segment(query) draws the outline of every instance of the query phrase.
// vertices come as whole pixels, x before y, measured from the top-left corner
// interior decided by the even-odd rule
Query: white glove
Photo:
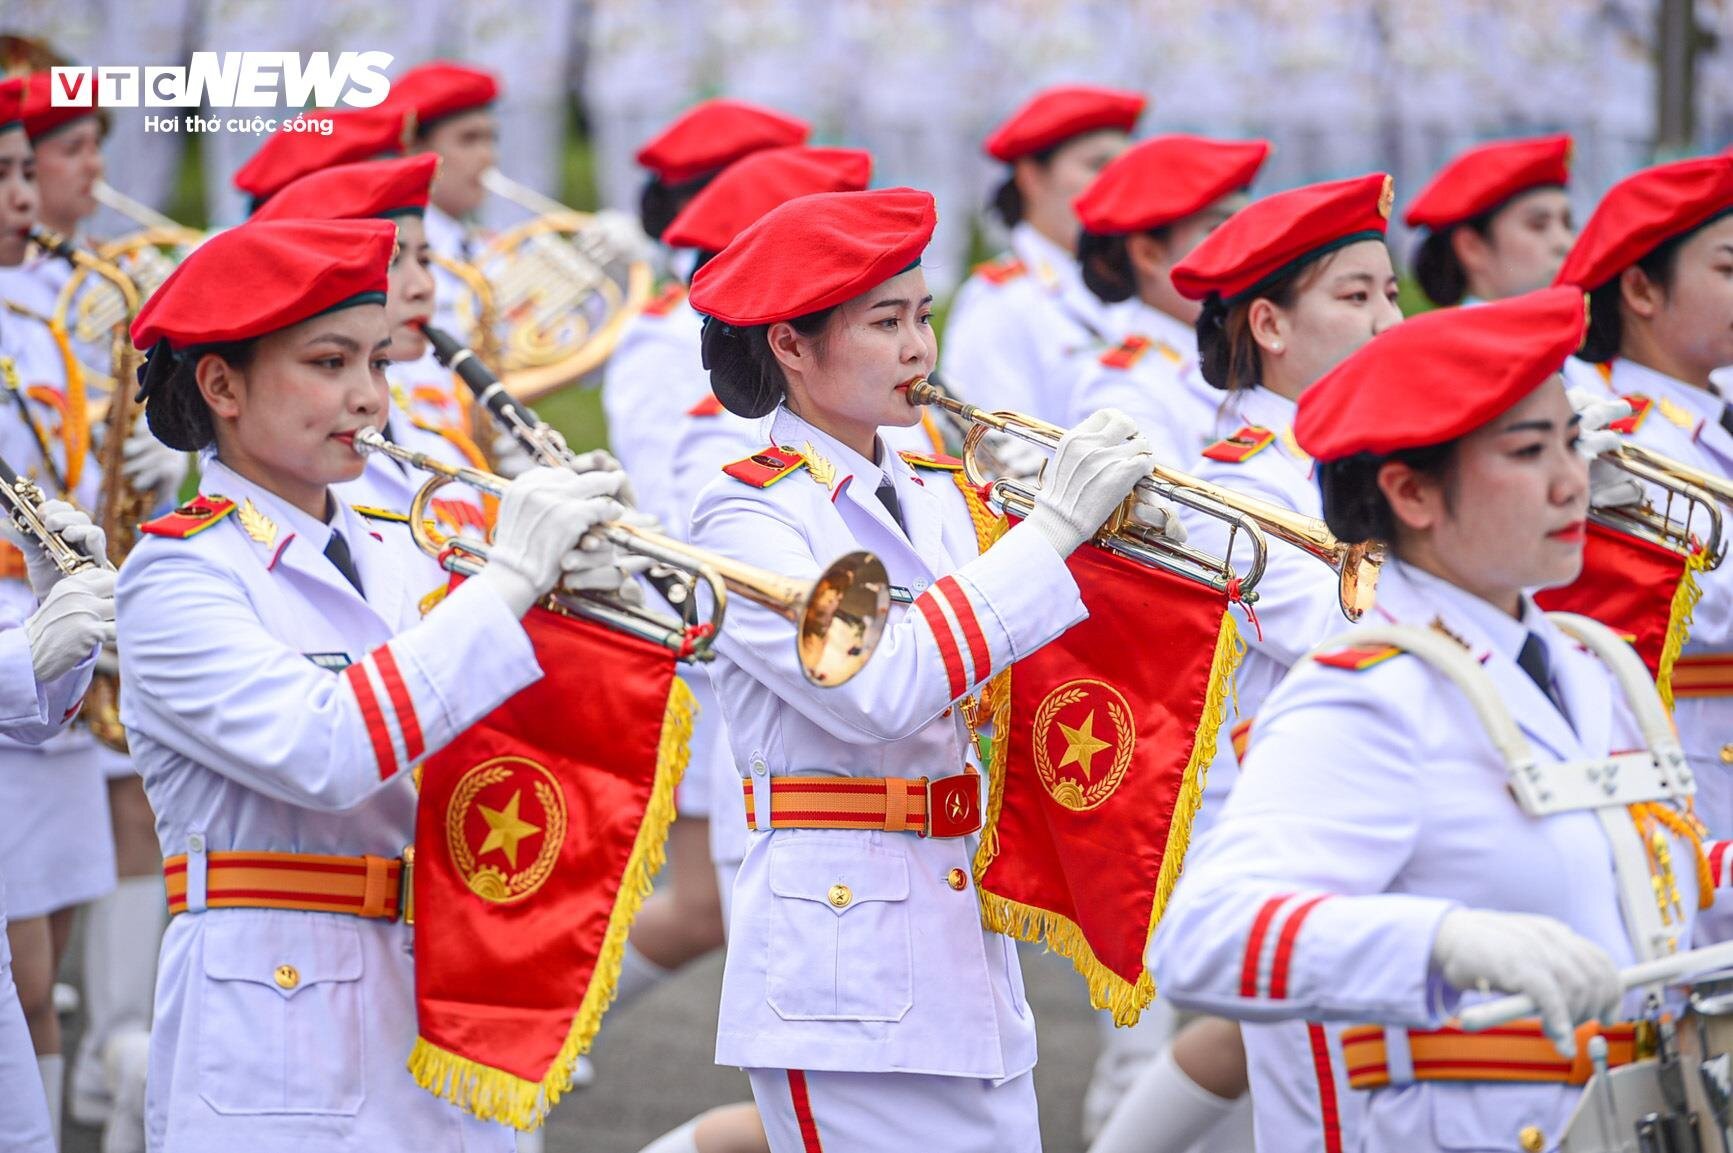
[[[188,465],[186,454],[163,443],[153,435],[146,424],[141,421],[123,445],[122,475],[136,488],[156,493],[160,503],[172,500],[186,477]]]
[[[1484,989],[1529,996],[1539,1009],[1543,1030],[1557,1049],[1567,1057],[1575,1057],[1575,1025],[1591,1020],[1614,1021],[1622,998],[1621,984],[1612,960],[1602,948],[1551,917],[1456,908],[1441,920],[1433,946],[1432,961],[1447,982],[1459,989]]]
[[[1048,462],[1048,455],[1034,444],[1006,433],[990,432],[983,438],[982,451],[988,460],[995,462],[1000,474],[1013,480],[1031,480],[1038,477]]]
[[[1063,558],[1092,536],[1154,465],[1153,451],[1130,418],[1117,410],[1105,409],[1093,414],[1063,436],[1044,475],[1044,480],[1026,523],[1036,527]]]
[[[62,500],[47,500],[39,510],[39,515],[48,529],[59,534],[67,543],[94,558],[106,557],[106,537],[102,530],[93,524],[87,514]],[[0,517],[0,536],[21,549],[26,562],[29,582],[37,601],[42,601],[63,575],[33,536],[18,529],[9,517]]]
[[[596,449],[575,455],[567,466],[571,471],[581,474],[600,471],[618,473],[621,478],[621,485],[616,497],[627,508],[635,508],[637,503],[635,493],[628,477],[626,477],[618,460],[605,450]]]
[[[620,516],[622,509],[613,496],[619,488],[619,474],[600,472],[581,476],[567,470],[537,467],[512,482],[501,500],[489,561],[475,579],[488,583],[517,616],[521,616],[570,572],[584,573],[596,568],[613,569],[615,587],[623,577],[614,564],[610,548],[580,549],[580,542],[594,525]]]
[[[536,461],[510,433],[501,431],[495,435],[490,445],[488,454],[492,472],[507,479],[514,479],[536,466]]]
[[[1623,441],[1622,435],[1606,427],[1613,422],[1629,416],[1632,411],[1630,404],[1621,398],[1598,395],[1586,389],[1569,389],[1566,395],[1579,416],[1577,450],[1590,461],[1590,504],[1594,509],[1640,504],[1646,496],[1642,484],[1610,460],[1603,455],[1614,451]]]
[[[1138,494],[1130,513],[1130,519],[1134,522],[1156,531],[1165,539],[1176,544],[1183,544],[1189,537],[1181,520],[1178,508],[1171,502],[1146,492]]]
[[[84,571],[56,583],[38,609],[25,622],[35,677],[39,683],[46,683],[67,673],[89,657],[98,646],[111,644],[115,636],[114,569],[99,568]]]
[[[617,254],[622,262],[633,262],[650,259],[654,254],[654,247],[644,232],[636,216],[616,209],[601,209],[594,214],[591,222],[584,232],[597,234],[610,252]]]

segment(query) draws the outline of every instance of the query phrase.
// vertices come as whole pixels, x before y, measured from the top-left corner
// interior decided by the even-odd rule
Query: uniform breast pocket
[[[817,838],[801,836],[782,840],[770,848],[769,883],[774,896],[767,953],[767,998],[772,1009],[784,1020],[897,1021],[912,1007],[912,933],[907,860],[900,854],[869,848],[860,843],[824,844]]]
[[[332,917],[221,912],[209,914],[204,936],[198,1063],[200,1096],[219,1114],[355,1115],[363,1102],[365,1087],[363,953],[357,927]]]

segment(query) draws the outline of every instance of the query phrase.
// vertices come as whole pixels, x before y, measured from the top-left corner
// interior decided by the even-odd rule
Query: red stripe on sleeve
[[[961,652],[951,628],[930,591],[917,598],[914,603],[920,610],[935,639],[944,662],[949,682],[951,700],[959,698],[968,690],[962,663]]]
[[[987,679],[991,672],[991,659],[989,647],[968,596],[953,576],[946,576],[936,583],[934,591],[944,596],[960,626],[968,646],[973,667],[973,678],[977,682]]]
[[[1317,1023],[1309,1022],[1307,1026],[1318,1085],[1321,1128],[1325,1153],[1343,1153],[1339,1108],[1327,1036],[1324,1027]]]
[[[1709,858],[1714,884],[1718,887],[1726,887],[1728,883],[1724,871],[1725,861],[1728,849],[1733,842],[1725,841],[1718,841],[1713,843]]]
[[[1279,936],[1273,962],[1270,984],[1270,998],[1281,999],[1286,996],[1289,964],[1298,934],[1305,919],[1316,906],[1328,898],[1329,894],[1323,894],[1307,901],[1294,910],[1285,923]]]
[[[418,760],[425,750],[425,744],[415,711],[413,701],[389,645],[384,645],[372,653],[396,714],[400,731],[403,735],[406,758],[412,762]]]
[[[822,1153],[823,1149],[816,1123],[812,1113],[805,1073],[800,1070],[788,1070],[788,1077],[794,1112],[799,1126],[804,1153]]]
[[[365,670],[365,663],[348,666],[342,673],[347,679],[356,698],[372,744],[381,780],[394,774],[398,767],[383,713]]]
[[[1254,999],[1257,995],[1257,981],[1259,960],[1262,948],[1270,923],[1283,903],[1290,899],[1291,893],[1268,899],[1256,915],[1249,934],[1242,965],[1240,996]]]

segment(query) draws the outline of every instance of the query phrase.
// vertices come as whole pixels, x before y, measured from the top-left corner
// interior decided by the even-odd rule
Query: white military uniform
[[[941,367],[953,391],[989,409],[1008,409],[1035,415],[1055,423],[1065,423],[1070,411],[1072,356],[1077,350],[1103,344],[1113,329],[1103,304],[1083,283],[1076,259],[1024,222],[1012,229],[1010,254],[978,267],[958,292],[946,328]]]
[[[1506,765],[1463,692],[1421,658],[1399,655],[1355,671],[1302,661],[1259,713],[1247,765],[1214,829],[1194,849],[1150,949],[1159,988],[1178,1005],[1253,1021],[1298,1019],[1437,1029],[1470,998],[1440,981],[1430,957],[1440,920],[1457,907],[1548,915],[1604,948],[1618,967],[1634,963],[1608,837],[1593,810],[1529,817],[1510,795]],[[1521,622],[1439,578],[1393,560],[1383,567],[1376,618],[1446,632],[1478,659],[1541,762],[1576,762],[1645,744],[1610,673],[1526,601]],[[1536,1125],[1552,1150],[1582,1090],[1560,1083],[1423,1082],[1363,1092],[1358,1148],[1416,1150],[1511,1149],[1523,1127]],[[1259,1150],[1324,1149],[1318,1130],[1298,1127],[1261,1087],[1254,1092]],[[1544,643],[1568,720],[1515,661],[1530,631]],[[1697,898],[1692,846],[1671,838],[1682,945]],[[1405,1037],[1388,1031],[1398,1080]]]
[[[310,517],[206,455],[202,490],[253,505],[272,525],[249,534],[238,512],[184,540],[147,536],[124,564],[118,590],[124,719],[154,809],[164,856],[187,854],[188,911],[174,918],[162,944],[149,1078],[148,1137],[151,1150],[271,1151],[413,1149],[510,1150],[509,1131],[473,1118],[416,1087],[404,1066],[415,1035],[410,928],[398,921],[286,909],[208,908],[205,875],[209,853],[242,850],[395,858],[414,836],[413,766],[542,674],[521,624],[482,583],[468,582],[421,620],[417,602],[442,576],[397,524],[371,522],[339,503],[330,526]],[[366,591],[363,598],[322,553],[333,528],[343,533]]]
[[[461,341],[474,341],[473,322],[477,317],[473,295],[463,280],[436,262],[430,270],[435,282],[433,325],[447,331]],[[425,235],[430,250],[435,256],[452,261],[471,262],[479,258],[484,242],[467,222],[452,217],[430,202],[426,206],[423,218]]]
[[[1636,443],[1715,476],[1733,479],[1733,434],[1721,423],[1726,409],[1724,399],[1621,357],[1612,363],[1611,390],[1621,396],[1642,395],[1654,402],[1630,438]],[[1675,703],[1675,717],[1681,742],[1699,782],[1696,811],[1717,839],[1733,838],[1733,695],[1697,696],[1681,693]],[[1733,566],[1726,564],[1696,576],[1703,594],[1692,615],[1691,628],[1681,659],[1723,657],[1733,661]],[[1733,921],[1717,908],[1708,931],[1718,940],[1733,932]],[[1683,680],[1683,668],[1675,670],[1675,681]]]
[[[47,684],[36,681],[28,637],[23,625],[29,613],[9,598],[0,604],[0,733],[21,745],[37,745],[57,735],[69,724],[90,681],[95,656]],[[52,1153],[54,1147],[41,1076],[12,976],[11,957],[6,932],[4,878],[0,876],[0,1100],[5,1106],[6,1125],[0,1129],[0,1153]]]
[[[113,838],[91,832],[108,829],[110,821],[105,776],[126,771],[127,759],[98,744],[86,728],[77,728],[29,747],[0,736],[0,809],[9,815],[0,826],[0,872],[7,884],[7,911],[14,920],[37,917],[88,902],[112,890],[116,882]],[[21,391],[12,391],[11,376],[0,371],[0,455],[20,474],[34,477],[50,497],[62,497],[54,478],[66,476],[65,450],[61,436],[66,402],[64,365],[52,334],[44,324],[0,305],[0,357],[10,362]],[[53,303],[48,287],[26,268],[0,269],[0,300],[20,303],[42,316]],[[93,510],[101,481],[95,455],[87,453],[70,499],[81,508]],[[26,580],[0,580],[0,602],[21,617],[35,609],[35,599]],[[46,468],[38,430],[47,442],[54,467]]]
[[[938,839],[891,832],[796,828],[752,832],[736,883],[717,1043],[717,1062],[748,1068],[773,1151],[801,1150],[803,1124],[831,1151],[920,1146],[942,1150],[1038,1149],[1039,1137],[1030,1071],[1036,1059],[1034,1026],[1012,940],[983,931],[970,875],[972,838]],[[956,702],[992,675],[1085,617],[1070,570],[1045,540],[1018,527],[981,557],[962,495],[945,473],[919,474],[892,452],[876,465],[782,408],[770,425],[774,444],[793,446],[819,465],[762,488],[722,475],[701,493],[693,518],[693,543],[804,580],[847,551],[868,548],[884,561],[892,582],[916,598],[914,611],[895,604],[882,641],[860,674],[839,687],[813,688],[796,665],[792,626],[767,610],[735,602],[711,672],[726,718],[735,761],[753,790],[755,813],[771,812],[771,779],[793,773],[877,778],[953,776],[978,756]],[[874,495],[887,476],[895,488],[906,533]]]
[[[1116,408],[1132,417],[1155,450],[1158,459],[1186,469],[1219,434],[1216,426],[1228,394],[1211,386],[1198,369],[1196,329],[1134,297],[1109,309],[1118,344],[1077,358],[1070,407],[1064,423],[1072,425],[1101,408]]]

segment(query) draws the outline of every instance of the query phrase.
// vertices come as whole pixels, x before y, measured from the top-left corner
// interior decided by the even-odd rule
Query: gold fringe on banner
[[[1688,638],[1695,608],[1703,596],[1696,575],[1709,567],[1709,559],[1704,549],[1699,548],[1687,558],[1684,571],[1671,603],[1667,633],[1658,663],[1656,682],[1660,697],[1669,714],[1674,711],[1673,676],[1675,665]]]
[[[407,1063],[416,1084],[482,1119],[504,1123],[524,1132],[536,1129],[571,1086],[573,1065],[590,1049],[614,995],[629,931],[644,901],[651,895],[653,879],[664,865],[667,833],[675,815],[675,792],[689,762],[691,737],[697,704],[685,682],[674,677],[661,731],[653,788],[619,890],[590,982],[558,1055],[540,1081],[527,1080],[441,1048],[418,1037]]]
[[[1157,992],[1146,968],[1132,984],[1100,962],[1080,928],[1068,917],[987,892],[982,883],[986,870],[999,853],[998,821],[1002,808],[1008,750],[1011,672],[1007,669],[992,685],[994,737],[989,775],[989,798],[974,869],[985,928],[1025,942],[1043,941],[1049,949],[1069,959],[1088,984],[1092,1007],[1111,1011],[1117,1026],[1134,1026]],[[1193,821],[1200,806],[1208,768],[1216,753],[1218,734],[1225,724],[1227,702],[1233,677],[1245,649],[1230,611],[1224,612],[1210,671],[1208,692],[1170,826],[1145,940],[1153,935],[1182,870]]]

